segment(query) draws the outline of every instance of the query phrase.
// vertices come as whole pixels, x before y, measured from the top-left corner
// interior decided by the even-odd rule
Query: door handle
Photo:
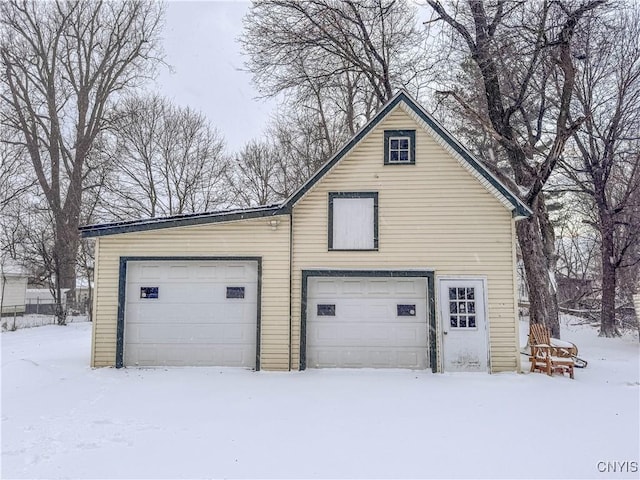
[[[446,335],[449,333],[447,331],[443,331],[443,334]]]

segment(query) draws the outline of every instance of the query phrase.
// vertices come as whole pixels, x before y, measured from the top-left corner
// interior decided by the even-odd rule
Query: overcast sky
[[[262,136],[270,115],[275,109],[275,101],[256,100],[258,93],[251,84],[251,74],[241,71],[244,60],[240,53],[240,46],[237,41],[242,31],[242,19],[249,6],[249,2],[231,1],[202,1],[198,2],[168,1],[167,6],[165,24],[163,32],[166,60],[173,68],[173,73],[165,69],[159,75],[156,88],[179,105],[192,107],[203,112],[225,138],[228,151],[236,151],[250,139]]]

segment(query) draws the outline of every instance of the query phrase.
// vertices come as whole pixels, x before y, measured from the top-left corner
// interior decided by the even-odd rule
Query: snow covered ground
[[[20,315],[15,317],[7,316],[0,318],[0,330],[4,332],[9,330],[13,331],[17,329],[37,327],[48,325],[52,325],[56,323],[54,315],[32,314],[27,315]],[[82,322],[87,322],[87,315],[68,315],[66,319],[67,323]]]
[[[563,337],[578,344],[581,356],[589,361],[588,368],[576,371],[576,379],[538,374],[432,374],[427,372],[354,370],[277,373],[214,368],[89,369],[90,323],[73,323],[66,327],[48,326],[2,333],[2,408],[2,478],[500,478],[638,478],[640,387],[638,338],[630,335],[619,339],[598,339],[595,329],[565,318]]]

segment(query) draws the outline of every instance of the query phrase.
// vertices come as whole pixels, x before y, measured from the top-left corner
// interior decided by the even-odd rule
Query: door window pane
[[[476,319],[475,288],[459,287],[451,287],[449,290],[449,303],[450,325],[454,328],[476,328]]]

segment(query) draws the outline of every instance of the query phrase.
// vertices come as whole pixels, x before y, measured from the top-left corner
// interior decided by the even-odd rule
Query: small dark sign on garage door
[[[159,287],[141,287],[140,290],[140,298],[154,299],[158,299],[158,295]]]

